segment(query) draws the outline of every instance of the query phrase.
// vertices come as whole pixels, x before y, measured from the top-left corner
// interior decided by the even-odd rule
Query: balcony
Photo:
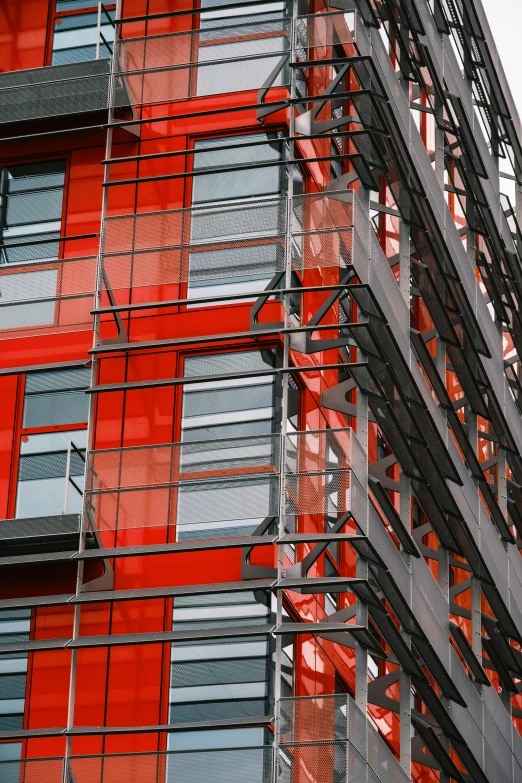
[[[281,481],[284,486],[285,514],[294,517],[313,514],[343,514],[350,510],[356,518],[363,519],[366,512],[366,462],[362,449],[351,429],[292,432],[286,436],[284,469],[281,470],[281,436],[276,434],[118,449],[92,451],[88,457],[86,484],[86,522],[102,534],[117,530],[121,532],[144,528],[176,526],[177,541],[252,535],[262,519],[277,516],[279,512]]]
[[[159,104],[199,97],[260,89],[264,86],[288,86],[290,81],[289,62],[291,48],[290,21],[282,17],[278,19],[242,23],[217,25],[195,31],[187,31],[136,38],[126,38],[118,42],[116,56],[120,74],[124,75],[135,105]]]
[[[60,757],[27,759],[0,762],[0,780],[5,781],[44,781],[48,783],[153,783],[198,783],[202,780],[211,780],[215,783],[282,783],[304,780],[314,783],[346,783],[365,781],[376,783],[408,783],[409,779],[383,738],[347,694],[280,699],[281,732],[277,749],[277,762],[274,766],[274,745],[268,744],[246,747],[215,747],[223,732],[215,731],[216,740],[209,740],[210,731],[205,731],[200,743],[197,730],[189,734],[167,733],[170,747],[188,747],[184,750],[73,756],[66,760]],[[267,731],[265,742],[270,741],[271,733]],[[205,748],[205,739],[210,747]]]
[[[46,120],[60,118],[62,123],[70,124],[71,118],[80,118],[85,115],[107,112],[109,105],[109,95],[111,64],[109,58],[86,61],[4,73],[0,73],[0,132],[2,136],[20,133],[19,123],[36,123]],[[120,109],[129,109],[131,105],[126,88],[122,79],[117,79],[115,85],[113,106]]]
[[[64,514],[51,516],[4,520],[0,521],[0,557],[31,554],[38,552],[57,552],[77,549],[80,530],[80,514]]]
[[[0,340],[21,336],[26,337],[61,332],[90,330],[92,326],[91,310],[94,300],[96,277],[96,255],[76,258],[39,260],[0,266]],[[19,245],[32,247],[29,242],[23,242]],[[10,248],[17,246],[11,243]]]

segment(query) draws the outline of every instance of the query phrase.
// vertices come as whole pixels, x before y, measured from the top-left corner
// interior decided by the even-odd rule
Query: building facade
[[[479,0],[106,0],[3,0],[0,4],[0,614],[0,781],[7,783],[245,783],[516,783],[522,779],[522,322],[522,128]]]

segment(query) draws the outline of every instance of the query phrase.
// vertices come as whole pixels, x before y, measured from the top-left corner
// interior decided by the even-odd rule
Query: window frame
[[[258,201],[260,202],[284,198],[285,192],[283,178],[285,167],[285,161],[283,155],[279,163],[274,163],[274,168],[278,169],[280,186],[278,195],[267,195],[250,198],[242,198],[222,199],[194,205],[194,177],[206,175],[196,173],[195,161],[198,153],[194,152],[197,141],[214,141],[218,147],[221,139],[236,138],[239,144],[241,139],[260,134],[284,134],[281,143],[283,150],[284,140],[288,134],[288,128],[283,122],[272,125],[240,127],[234,133],[233,129],[227,129],[220,132],[197,134],[189,137],[187,147],[187,172],[184,196],[184,205],[186,209],[225,208],[229,205]],[[186,222],[186,232],[181,240],[184,247],[181,267],[186,270],[186,280],[180,280],[180,298],[187,300],[180,307],[181,312],[210,306],[214,309],[225,306],[226,308],[250,306],[257,298],[233,299],[213,304],[199,305],[192,304],[189,295],[190,288],[189,271],[189,258],[192,251],[191,233],[192,229],[192,220]],[[310,173],[305,159],[301,159],[300,150],[295,149],[295,158],[301,160],[299,166],[302,178],[302,193],[306,194]],[[202,247],[208,244],[208,249],[219,250],[223,245],[226,250],[227,243],[234,241],[234,235],[220,241],[201,243]],[[261,237],[258,244],[278,245],[278,236],[270,237]],[[210,282],[205,288],[219,288],[228,289],[228,285],[218,282],[214,287]],[[255,236],[243,241],[256,244]],[[252,290],[256,290],[256,281],[252,281]],[[257,166],[253,161],[252,170]],[[242,241],[238,234],[238,241]],[[282,248],[284,252],[284,242]]]
[[[98,3],[89,0],[85,0],[85,6],[76,10],[74,9],[60,12],[56,11],[56,0],[51,0],[49,12],[44,59],[44,66],[51,66],[52,62],[54,38],[56,24],[56,20],[72,16],[77,16],[95,12],[97,13],[98,9]],[[107,11],[116,10],[116,2],[106,2],[104,5]]]
[[[88,431],[88,422],[80,422],[69,424],[46,425],[35,427],[23,427],[23,420],[26,378],[31,373],[27,372],[18,376],[18,384],[15,419],[15,424],[13,428],[12,455],[8,491],[7,518],[11,519],[15,518],[18,491],[22,437],[33,435],[70,431]],[[79,361],[77,365],[58,366],[51,369],[79,369],[85,367],[85,362]],[[46,367],[34,366],[34,372],[40,372],[45,371]]]
[[[67,208],[69,191],[71,168],[71,150],[65,150],[59,153],[48,153],[37,157],[33,156],[25,157],[16,157],[10,160],[4,160],[0,166],[0,183],[3,181],[3,171],[20,166],[28,166],[41,163],[63,160],[65,164],[64,171],[64,179],[62,205],[62,211],[60,223],[60,239],[65,236],[67,217]],[[3,191],[3,185],[0,184],[0,196],[3,196],[0,211],[0,245],[2,241],[7,200]],[[56,261],[44,261],[30,262],[26,264],[39,264],[38,269],[43,268],[50,264],[56,263]],[[58,261],[63,259],[64,246],[64,242],[59,241],[58,256]],[[25,265],[21,263],[12,265],[13,269],[20,268]],[[12,267],[8,264],[0,264],[0,269]]]

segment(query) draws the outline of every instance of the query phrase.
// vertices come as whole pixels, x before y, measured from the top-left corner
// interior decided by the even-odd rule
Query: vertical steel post
[[[111,157],[113,131],[111,125],[114,119],[114,103],[115,65],[120,28],[118,21],[121,17],[122,0],[117,0],[115,18],[115,31],[114,44],[110,67],[108,87],[108,125],[106,139],[105,157],[108,161]],[[94,395],[89,395],[89,402],[84,499],[79,539],[79,553],[85,550],[86,527],[85,522],[87,516],[88,488],[89,453],[92,448],[96,400]],[[102,294],[102,253],[105,221],[110,188],[102,187],[102,204],[100,228],[100,243],[97,266],[94,305],[95,309],[101,306]],[[67,720],[67,731],[74,727],[74,714],[78,656],[78,650],[74,649],[71,652],[71,662],[68,697]],[[72,752],[72,736],[67,733],[66,738],[63,772],[65,783],[70,783],[69,769]],[[79,635],[81,615],[80,604],[76,602],[74,610],[72,639],[77,639]],[[76,597],[82,592],[84,569],[84,561],[78,560],[76,583]],[[100,316],[96,314],[93,320],[93,347],[96,347],[99,332]],[[97,358],[95,353],[92,358],[91,373],[91,386],[96,384],[97,370]],[[110,168],[108,164],[104,167],[104,184],[110,180]],[[101,1],[98,7],[98,31],[101,32]],[[98,34],[98,47],[100,38]]]
[[[286,490],[285,481],[287,426],[289,410],[288,400],[289,386],[289,372],[282,372],[281,405],[280,462],[279,470],[280,478],[278,512],[278,535],[283,537],[285,530],[286,504]],[[274,695],[274,737],[272,774],[274,783],[277,783],[281,724],[282,661],[283,637],[278,633],[275,640]],[[292,272],[292,238],[294,163],[286,164],[287,179],[287,194],[285,216],[286,223],[285,246],[285,289],[291,288]],[[283,342],[283,350],[282,365],[285,370],[289,367],[290,336],[288,330],[291,325],[290,316],[290,295],[285,294],[283,298],[285,332]],[[290,64],[296,61],[296,36],[298,8],[298,0],[293,0],[290,24]],[[285,152],[289,161],[295,160],[295,110],[294,103],[289,104],[289,139]],[[276,625],[281,625],[283,618],[283,590],[276,590]],[[284,565],[284,544],[277,544],[277,567],[278,581],[283,577]],[[290,66],[290,99],[295,99],[296,69]]]

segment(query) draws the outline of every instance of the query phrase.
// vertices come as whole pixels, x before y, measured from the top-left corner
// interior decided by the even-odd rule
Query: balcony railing
[[[111,61],[106,58],[4,73],[0,74],[0,125],[9,125],[22,122],[34,121],[74,115],[84,115],[108,110],[111,66]],[[130,101],[123,80],[119,79],[115,84],[113,99],[113,106],[124,108],[130,107]]]
[[[0,339],[11,337],[16,331],[25,336],[30,335],[84,329],[92,328],[92,311],[96,281],[96,256],[89,256],[59,260],[48,259],[21,263],[0,265]]]
[[[104,280],[119,304],[131,303],[133,291],[139,290],[139,302],[186,298],[187,302],[197,297],[230,292],[236,281],[240,281],[243,291],[263,291],[274,275],[285,270],[285,241],[287,233],[286,198],[271,198],[227,205],[113,216],[106,218],[103,257]],[[341,193],[317,194],[295,198],[290,228],[292,235],[292,268],[303,284],[307,284],[307,272],[322,270],[321,284],[338,282],[339,272],[353,261],[354,252],[362,258],[363,252],[359,237],[354,234],[354,209],[350,195],[346,191]]]
[[[281,735],[279,755],[278,778],[279,783],[295,783],[296,779],[311,781],[349,783],[409,783],[410,778],[402,768],[390,748],[362,711],[348,694],[339,695],[281,698]]]
[[[277,751],[277,762],[274,767],[274,747],[269,744],[255,746],[166,751],[73,756],[66,761],[61,757],[28,759],[0,762],[0,779],[8,783],[40,781],[45,783],[199,783],[206,780],[218,783],[296,783],[300,780],[316,783],[408,783],[410,778],[401,767],[389,746],[348,694],[281,698],[281,730]],[[168,735],[176,743],[176,732]],[[191,738],[197,737],[197,732],[191,732]],[[206,731],[206,739],[213,733]]]
[[[170,102],[224,93],[256,90],[262,87],[280,64],[282,69],[273,80],[273,86],[287,85],[289,81],[290,31],[290,20],[283,18],[231,25],[224,19],[221,26],[138,38],[126,38],[118,42],[116,60],[119,72],[124,78],[135,105]]]
[[[150,527],[176,526],[178,540],[188,540],[250,535],[262,519],[278,515],[281,480],[284,484],[285,500],[284,513],[291,516],[310,514],[342,514],[349,511],[362,519],[365,512],[367,476],[364,454],[351,428],[290,433],[286,436],[284,469],[281,470],[281,435],[269,435],[92,451],[88,457],[85,505],[86,526],[93,525],[100,532]]]

